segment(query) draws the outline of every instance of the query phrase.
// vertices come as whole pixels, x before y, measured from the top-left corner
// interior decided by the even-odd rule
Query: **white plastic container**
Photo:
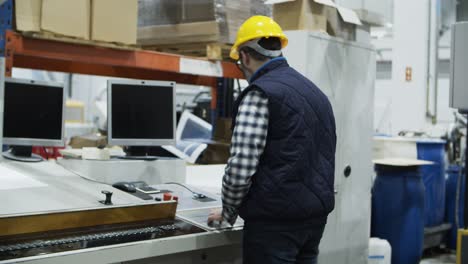
[[[369,249],[368,264],[391,264],[391,246],[388,241],[382,239],[376,238],[371,238],[369,242]]]

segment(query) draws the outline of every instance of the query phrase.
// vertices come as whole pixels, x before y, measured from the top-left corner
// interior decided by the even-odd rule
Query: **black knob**
[[[345,177],[349,177],[350,176],[352,171],[351,166],[348,165],[345,169],[344,171],[344,175]]]
[[[109,191],[104,190],[103,189],[102,194],[105,194],[106,198],[105,197],[105,201],[102,201],[100,202],[106,205],[112,205],[112,197],[113,193]]]

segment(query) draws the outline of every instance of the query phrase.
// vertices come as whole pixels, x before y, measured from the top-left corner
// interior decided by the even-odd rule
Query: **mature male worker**
[[[267,16],[252,16],[239,29],[236,42],[231,50],[230,56],[235,60],[249,82],[249,87],[242,92],[237,101],[234,113],[232,142],[230,150],[230,157],[224,175],[222,192],[223,210],[210,214],[208,222],[226,221],[232,225],[239,214],[244,219],[243,264],[278,263],[317,263],[318,247],[323,234],[328,214],[334,209],[334,168],[336,143],[335,122],[332,108],[326,96],[309,80],[289,66],[281,51],[287,45],[288,40],[277,23]]]

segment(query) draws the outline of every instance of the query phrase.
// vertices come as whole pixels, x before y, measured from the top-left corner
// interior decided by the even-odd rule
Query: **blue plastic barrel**
[[[460,171],[460,167],[455,165],[450,165],[447,171],[446,192],[446,221],[452,224],[452,227],[448,235],[447,240],[447,247],[451,249],[456,249],[457,241],[457,228],[455,219],[456,211],[456,204],[457,182],[459,177],[461,177],[461,181],[458,211],[458,222],[461,227],[463,227],[464,222],[464,205],[465,183],[466,179],[464,173]]]
[[[444,151],[445,141],[441,140],[434,140],[426,139],[426,140],[417,140],[418,159],[430,161],[434,162],[434,164],[430,165],[421,166],[421,173],[425,187],[426,193],[425,198],[425,227],[433,227],[438,226],[444,223],[445,213],[445,158]]]
[[[410,264],[419,263],[423,249],[424,227],[424,199],[425,193],[423,181],[419,171],[419,167],[396,167],[392,166],[376,165],[377,176],[372,191],[372,207],[371,230],[371,237],[375,237],[387,240],[391,244],[392,250],[392,264]]]

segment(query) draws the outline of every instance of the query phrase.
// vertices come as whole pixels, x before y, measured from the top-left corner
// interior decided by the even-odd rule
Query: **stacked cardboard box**
[[[36,32],[40,31],[41,20],[41,16],[42,0],[16,0],[15,3],[16,28],[20,31],[29,31]]]
[[[137,0],[16,0],[15,4],[16,24],[16,30],[26,32],[37,32],[41,33],[48,32],[58,36],[70,37],[79,39],[120,43],[130,45],[136,44],[137,19],[138,15],[138,4]]]
[[[330,7],[308,0],[297,0],[295,1],[287,1],[274,4],[273,9],[273,16],[276,22],[281,26],[283,30],[307,30],[327,32],[327,13],[331,12],[332,7]]]
[[[123,43],[131,45],[136,44],[137,32],[138,8],[138,0],[92,0],[92,8],[91,39],[99,41]]]
[[[90,34],[91,6],[90,0],[42,0],[41,26],[41,30],[58,34],[60,35],[76,37],[82,39],[90,39]]]
[[[273,4],[273,17],[275,21],[279,23],[283,30],[307,30],[328,33],[329,35],[347,40],[354,41],[356,37],[356,27],[362,24],[357,14],[352,10],[340,6],[331,0],[269,0],[267,3]]]
[[[214,0],[199,0],[185,1],[163,0],[139,0],[139,16],[138,43],[147,46],[163,44],[175,44],[208,42],[233,43],[236,37],[238,28],[246,19],[255,14],[266,15],[271,15],[270,7],[266,6],[263,0],[242,0],[236,1]]]

